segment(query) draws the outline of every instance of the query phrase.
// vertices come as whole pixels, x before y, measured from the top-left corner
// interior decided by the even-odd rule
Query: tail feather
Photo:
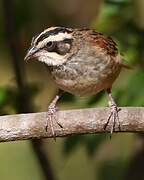
[[[133,69],[133,67],[129,65],[123,64],[121,64],[122,68],[131,69]]]

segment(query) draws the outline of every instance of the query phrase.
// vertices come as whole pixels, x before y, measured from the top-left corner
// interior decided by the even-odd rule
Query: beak
[[[35,47],[31,47],[33,48],[29,49],[24,59],[26,61],[34,57],[34,54],[39,50]]]

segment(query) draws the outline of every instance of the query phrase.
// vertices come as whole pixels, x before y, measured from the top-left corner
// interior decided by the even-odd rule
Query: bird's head
[[[45,63],[49,66],[55,66],[60,65],[66,62],[69,57],[71,53],[70,52],[72,48],[73,37],[72,36],[72,29],[63,27],[52,27],[45,30],[36,36],[32,38],[31,46],[28,51],[25,57],[25,60],[28,60],[32,58],[36,58],[40,61]]]

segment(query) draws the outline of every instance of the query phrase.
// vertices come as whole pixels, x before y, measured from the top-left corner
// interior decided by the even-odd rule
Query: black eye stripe
[[[59,42],[69,43],[71,46],[73,39],[67,39],[69,38],[65,39],[62,41]]]
[[[60,43],[67,43],[71,45],[73,40],[71,39],[65,39],[61,41],[50,41],[44,46],[47,46],[49,42],[50,43],[54,43],[55,44],[55,48],[57,44]]]
[[[43,49],[44,49],[49,52],[57,52],[55,53],[60,54],[58,50],[58,46],[57,48],[58,43],[66,43],[70,44],[71,47],[71,45],[73,40],[71,39],[65,39],[62,41],[55,41],[51,42],[53,43],[53,46],[49,47],[48,48],[47,44],[45,45]],[[48,43],[49,43],[49,42],[48,41]]]
[[[44,41],[43,40],[51,35],[55,35],[61,33],[66,33],[64,32],[70,33],[73,31],[67,28],[62,27],[58,27],[58,28],[48,31],[44,34],[43,34],[37,39],[36,44],[37,45],[40,41]]]

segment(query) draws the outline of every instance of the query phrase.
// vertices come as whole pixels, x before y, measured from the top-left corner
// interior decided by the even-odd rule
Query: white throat
[[[64,56],[58,54],[54,52],[46,52],[44,53],[38,53],[37,56],[38,60],[45,63],[49,66],[50,66],[53,65],[51,66],[61,65],[65,62],[67,61],[67,56],[66,55]]]

